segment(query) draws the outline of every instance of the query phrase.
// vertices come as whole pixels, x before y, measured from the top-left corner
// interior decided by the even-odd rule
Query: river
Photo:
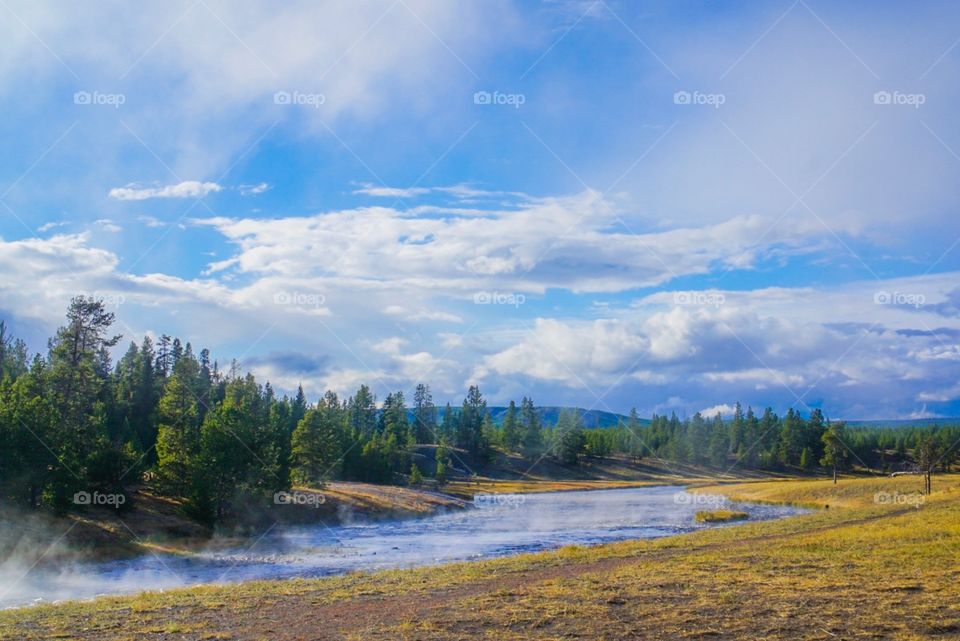
[[[689,494],[676,486],[639,488],[478,497],[473,508],[448,512],[420,519],[330,525],[320,524],[272,529],[236,548],[202,551],[192,556],[150,554],[130,559],[72,564],[62,568],[29,569],[22,577],[4,577],[4,585],[0,586],[0,608],[69,599],[84,599],[107,594],[124,594],[198,584],[223,583],[257,579],[324,576],[360,570],[419,566],[453,561],[483,559],[556,548],[566,545],[593,545],[617,541],[667,536],[709,527],[727,526],[695,523],[695,511],[720,507],[748,511],[751,520],[770,520],[804,512],[794,507],[731,503],[720,497]]]

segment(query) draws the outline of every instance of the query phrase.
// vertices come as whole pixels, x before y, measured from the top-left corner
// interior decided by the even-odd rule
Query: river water
[[[76,563],[59,569],[30,569],[23,574],[6,572],[0,587],[0,608],[69,599],[84,599],[106,594],[125,594],[190,585],[288,577],[314,577],[363,570],[408,567],[463,560],[486,559],[525,552],[540,551],[573,544],[584,545],[667,536],[703,528],[725,526],[694,523],[696,510],[726,508],[748,512],[751,520],[770,520],[804,512],[793,507],[731,503],[719,497],[688,494],[678,487],[639,488],[478,497],[473,507],[419,519],[337,525],[316,524],[270,530],[238,547],[205,551],[188,557],[163,554],[150,554],[130,559],[91,563]]]

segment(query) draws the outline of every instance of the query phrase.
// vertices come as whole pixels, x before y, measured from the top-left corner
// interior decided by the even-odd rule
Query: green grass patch
[[[745,520],[749,518],[749,514],[747,512],[731,510],[710,510],[708,511],[698,511],[695,515],[695,521],[703,523],[719,523]]]

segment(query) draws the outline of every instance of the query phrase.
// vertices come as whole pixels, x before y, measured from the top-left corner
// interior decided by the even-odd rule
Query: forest
[[[473,475],[497,452],[519,454],[535,462],[543,456],[574,466],[586,458],[620,455],[702,465],[726,471],[738,469],[818,473],[852,468],[877,472],[946,470],[955,458],[960,428],[953,426],[895,429],[848,427],[841,421],[830,422],[818,408],[805,417],[791,407],[782,417],[768,407],[758,414],[737,404],[732,418],[653,416],[650,425],[642,425],[635,409],[617,427],[584,429],[576,409],[563,410],[555,424],[544,425],[531,398],[511,403],[496,424],[478,387],[471,386],[460,404],[437,406],[426,383],[417,384],[409,404],[403,391],[389,392],[381,402],[366,384],[346,399],[330,391],[314,402],[300,388],[294,396],[278,396],[269,382],[261,383],[234,362],[224,371],[205,348],[196,353],[191,344],[165,335],[130,345],[114,365],[110,354],[123,338],[112,333],[114,317],[100,300],[79,296],[70,302],[65,323],[48,342],[48,353],[31,355],[24,340],[12,337],[0,321],[0,498],[14,505],[63,513],[84,508],[77,493],[125,497],[114,503],[119,510],[132,507],[131,488],[145,483],[181,501],[188,516],[210,524],[268,502],[275,493],[296,486],[320,487],[334,478],[388,484],[443,484],[452,478]],[[434,465],[420,470],[412,453],[429,445]]]

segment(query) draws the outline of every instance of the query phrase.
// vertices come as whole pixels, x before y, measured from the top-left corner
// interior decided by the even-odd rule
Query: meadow
[[[691,639],[955,639],[960,632],[960,474],[935,476],[932,495],[919,495],[919,477],[843,478],[837,486],[828,480],[770,480],[700,486],[695,491],[738,499],[788,503],[818,508],[808,514],[780,521],[745,523],[673,537],[592,547],[573,547],[482,562],[349,575],[325,579],[254,582],[227,586],[210,586],[10,610],[0,613],[0,639],[132,640],[137,639],[459,639],[668,638]]]

